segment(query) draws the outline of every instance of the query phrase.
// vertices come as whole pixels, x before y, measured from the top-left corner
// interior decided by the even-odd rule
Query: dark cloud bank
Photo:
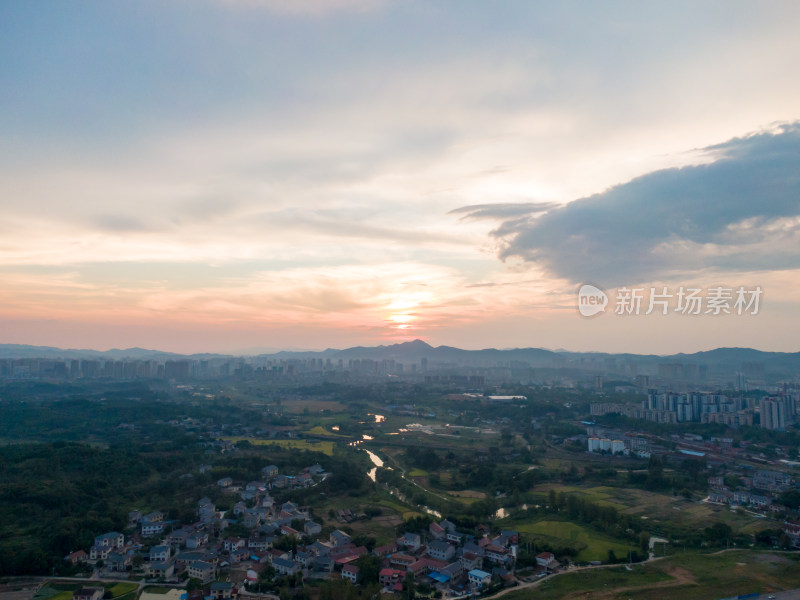
[[[465,218],[493,218],[502,222],[492,234],[501,242],[501,258],[517,257],[539,264],[553,274],[575,282],[594,281],[613,286],[676,278],[702,270],[751,271],[800,268],[800,121],[772,131],[738,138],[702,150],[714,160],[708,164],[653,172],[589,197],[554,208],[545,204],[483,205],[466,207],[453,211]]]

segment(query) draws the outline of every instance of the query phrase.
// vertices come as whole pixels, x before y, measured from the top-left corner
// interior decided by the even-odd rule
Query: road
[[[620,567],[620,564],[608,564],[606,565],[595,565],[579,567],[575,567],[556,573],[547,576],[531,582],[518,582],[517,586],[504,589],[493,595],[487,596],[481,600],[488,600],[501,597],[510,593],[522,590],[535,588],[541,585],[544,581],[548,581],[555,577],[568,574],[591,569],[600,569]],[[800,600],[800,589],[794,589],[778,592],[761,594],[760,596],[751,598],[751,600]],[[662,560],[669,557],[655,557],[651,555],[649,559],[645,561],[635,564],[643,564]],[[714,554],[717,554],[735,550],[735,549],[725,549]],[[711,597],[707,600],[717,600],[719,599]]]
[[[800,600],[800,588],[792,590],[777,592],[770,594],[762,594],[755,599],[752,600],[766,600],[770,599],[781,600]]]

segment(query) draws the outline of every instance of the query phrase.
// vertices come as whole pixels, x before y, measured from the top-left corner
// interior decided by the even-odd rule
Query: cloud
[[[599,193],[541,213],[538,203],[522,214],[512,206],[500,205],[494,211],[487,207],[465,207],[453,212],[486,218],[508,217],[491,234],[501,242],[500,258],[519,257],[542,267],[551,274],[576,282],[591,280],[606,285],[620,285],[683,277],[704,269],[712,271],[761,271],[798,268],[800,257],[800,121],[709,147],[700,152],[711,163],[656,171]]]
[[[251,8],[263,8],[275,13],[293,16],[303,16],[318,17],[340,12],[354,12],[359,13],[374,10],[385,4],[385,0],[221,0],[227,5],[239,5]]]
[[[137,219],[121,215],[100,215],[96,220],[96,225],[99,230],[122,233],[127,232],[138,232],[147,231],[148,229],[144,224]]]
[[[490,219],[500,219],[513,218],[530,215],[536,213],[542,213],[557,207],[558,203],[548,202],[540,202],[536,203],[504,203],[471,205],[452,210],[449,214],[462,214],[461,220]]]

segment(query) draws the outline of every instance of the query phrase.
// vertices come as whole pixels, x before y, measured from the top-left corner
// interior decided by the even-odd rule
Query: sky
[[[789,1],[598,2],[355,0],[7,0],[0,10],[0,342],[96,349],[139,347],[179,352],[247,352],[389,344],[415,339],[472,349],[520,347],[665,354],[734,346],[800,352],[800,163],[800,3]],[[577,292],[587,283],[606,295],[604,310],[586,317]],[[686,311],[689,292],[700,302]]]

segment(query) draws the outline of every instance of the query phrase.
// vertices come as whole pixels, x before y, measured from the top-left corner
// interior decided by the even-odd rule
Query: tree
[[[639,534],[639,545],[641,550],[646,554],[648,553],[649,549],[650,538],[650,534],[644,531]]]
[[[408,572],[405,577],[404,584],[405,596],[407,600],[413,600],[416,596],[416,585],[413,573]]]
[[[719,542],[731,538],[732,530],[730,526],[722,522],[716,522],[711,526],[704,529],[704,536],[710,541],[715,542]]]
[[[735,474],[727,474],[724,478],[724,482],[725,486],[731,489],[736,489],[742,486],[743,482],[739,476]]]
[[[272,580],[276,573],[275,568],[271,565],[267,564],[261,571],[259,574],[259,581],[263,582],[267,582]]]
[[[788,550],[792,548],[792,542],[790,537],[784,532],[779,536],[779,544],[781,549]]]
[[[773,545],[773,538],[779,536],[782,530],[775,530],[765,529],[767,530],[762,530],[755,533],[755,539],[756,543],[769,546]]]
[[[187,581],[186,586],[187,592],[191,592],[198,589],[201,589],[203,586],[202,582],[196,578],[191,578]]]
[[[291,550],[293,551],[297,549],[298,542],[296,537],[287,535],[283,535],[276,540],[273,545],[277,549],[286,551]]]
[[[359,568],[359,572],[358,583],[363,585],[366,584],[377,583],[379,580],[380,564],[380,560],[377,556],[370,554],[365,554],[359,557],[355,563]]]
[[[800,492],[796,489],[790,489],[781,493],[778,499],[779,503],[783,505],[792,510],[797,510],[800,506]]]

